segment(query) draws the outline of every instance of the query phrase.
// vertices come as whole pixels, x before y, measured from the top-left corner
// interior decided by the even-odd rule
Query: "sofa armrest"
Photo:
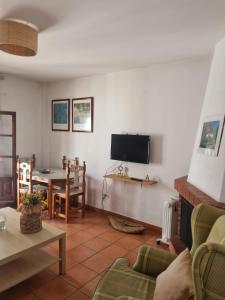
[[[138,272],[146,274],[151,276],[156,277],[169,266],[169,265],[176,257],[176,256],[169,253],[169,252],[158,249],[152,248],[145,245],[144,245],[139,248],[137,259],[133,267],[134,270]]]
[[[225,246],[220,244],[212,243],[205,243],[200,246],[197,250],[193,258],[193,263],[192,268],[193,278],[195,289],[195,299],[225,299],[225,290],[224,286],[225,278]]]

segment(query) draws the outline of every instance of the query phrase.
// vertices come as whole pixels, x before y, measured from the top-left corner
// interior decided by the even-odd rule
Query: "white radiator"
[[[172,198],[168,201],[165,201],[163,207],[163,217],[162,234],[162,238],[157,240],[158,245],[161,242],[167,244],[168,244],[170,240],[177,232],[177,216],[178,218],[177,207],[178,199],[176,198]]]

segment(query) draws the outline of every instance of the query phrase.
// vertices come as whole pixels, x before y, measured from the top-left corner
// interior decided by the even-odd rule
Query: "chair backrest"
[[[30,163],[28,162],[32,161],[33,167],[34,169],[36,166],[36,158],[35,154],[32,154],[31,157],[19,157],[19,155],[17,155],[17,160],[19,159],[21,163],[23,162]]]
[[[31,193],[33,192],[32,177],[33,165],[33,161],[25,162],[21,162],[20,159],[17,159],[17,189],[19,194],[20,189],[24,188],[28,188],[28,192]]]
[[[216,221],[220,216],[225,215],[225,210],[204,204],[199,204],[193,209],[191,221],[192,231],[192,240],[193,240],[191,252],[192,256],[194,255],[197,249],[201,244],[206,242],[211,230],[214,225]],[[217,229],[219,225],[218,223],[217,227]]]
[[[68,190],[70,189],[79,188],[80,191],[85,192],[86,184],[85,175],[86,177],[86,163],[84,160],[83,165],[79,165],[79,160],[78,158],[74,158],[76,159],[72,161],[71,160],[66,163],[66,168],[67,178],[66,183]],[[73,175],[73,176],[70,175],[74,174]]]
[[[192,253],[193,257],[192,266],[192,270],[195,292],[195,299],[210,299],[212,300],[225,299],[225,288],[224,290],[225,275],[225,210],[216,208],[208,205],[201,204],[194,208],[192,216],[192,228],[193,240]]]
[[[70,165],[73,165],[75,160],[78,159],[79,162],[79,159],[77,157],[73,158],[68,158],[64,155],[62,159],[62,167],[65,171],[66,170],[67,164],[70,163]]]
[[[66,169],[67,161],[67,160],[66,156],[63,156],[62,161],[62,168],[65,169]]]
[[[221,215],[216,221],[212,227],[210,232],[206,241],[206,243],[210,242],[211,243],[216,243],[220,244],[225,245],[225,215]]]

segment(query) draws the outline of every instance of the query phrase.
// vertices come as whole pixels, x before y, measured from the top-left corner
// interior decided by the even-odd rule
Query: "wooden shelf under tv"
[[[105,175],[104,178],[109,178],[115,180],[122,181],[130,183],[138,183],[142,185],[152,185],[157,183],[157,181],[153,180],[139,179],[141,180],[133,178],[132,177],[124,176],[116,174],[107,174],[109,175]]]

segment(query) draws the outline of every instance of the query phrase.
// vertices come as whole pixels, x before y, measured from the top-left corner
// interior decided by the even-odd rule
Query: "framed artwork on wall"
[[[218,156],[220,144],[223,132],[224,122],[224,115],[216,115],[214,116],[206,117],[203,121],[200,139],[199,146],[199,152],[200,152],[206,155],[214,156]]]
[[[92,97],[87,97],[85,98],[78,98],[72,99],[72,131],[77,132],[93,132],[93,106],[94,98]]]
[[[70,129],[70,99],[58,99],[56,100],[52,100],[52,130],[55,131],[69,131]]]

